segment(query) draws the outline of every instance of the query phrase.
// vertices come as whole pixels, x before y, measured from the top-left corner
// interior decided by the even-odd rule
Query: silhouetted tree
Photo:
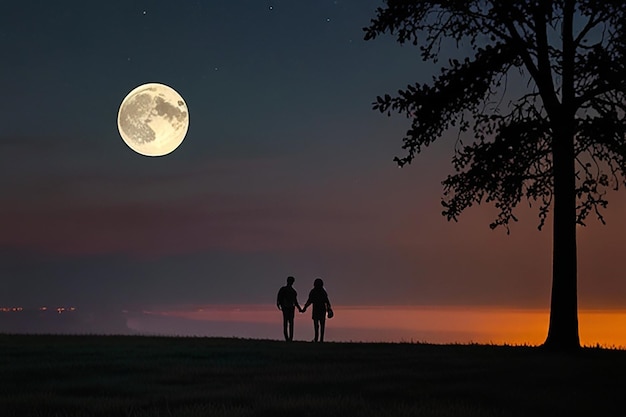
[[[626,100],[626,3],[622,0],[581,1],[459,0],[424,1],[386,0],[386,5],[378,9],[369,27],[364,28],[366,41],[386,32],[396,37],[398,42],[417,45],[424,61],[447,60],[447,64],[431,83],[409,85],[396,96],[385,95],[374,101],[374,108],[384,113],[399,112],[413,120],[403,140],[406,155],[394,159],[401,166],[411,162],[415,156],[450,129],[458,129],[457,143],[452,161],[455,173],[443,181],[443,215],[456,221],[461,212],[475,203],[493,202],[499,213],[490,227],[504,226],[509,233],[509,223],[516,220],[514,209],[523,197],[538,206],[539,228],[543,226],[549,211],[553,214],[553,271],[549,331],[543,346],[558,350],[579,349],[577,297],[576,224],[581,224],[591,212],[604,224],[600,209],[607,207],[606,191],[625,182],[626,160],[625,122]],[[457,60],[450,56],[455,50],[465,56]]]

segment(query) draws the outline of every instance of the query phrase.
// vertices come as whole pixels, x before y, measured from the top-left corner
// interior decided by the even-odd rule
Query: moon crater
[[[134,89],[124,98],[118,113],[118,128],[122,138],[130,148],[141,154],[149,156],[161,156],[169,153],[176,149],[182,142],[187,132],[189,124],[189,114],[186,104],[182,98],[175,90],[168,86],[156,83],[142,85]]]

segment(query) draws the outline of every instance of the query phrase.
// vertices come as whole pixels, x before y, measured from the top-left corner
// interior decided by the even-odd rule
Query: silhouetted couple
[[[299,312],[304,313],[309,306],[313,305],[312,314],[315,336],[313,342],[324,342],[325,322],[327,314],[329,318],[333,318],[333,313],[322,279],[318,278],[314,280],[314,288],[310,291],[308,299],[303,308],[301,308],[297,300],[297,293],[293,286],[295,278],[290,275],[287,279],[287,285],[280,288],[277,298],[277,307],[283,312],[283,328],[284,336],[286,341],[292,341],[293,339],[295,308],[297,307]]]

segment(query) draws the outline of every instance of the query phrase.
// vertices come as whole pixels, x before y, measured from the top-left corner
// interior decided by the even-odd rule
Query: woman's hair
[[[320,278],[316,278],[314,281],[314,286],[315,288],[319,288],[323,287],[324,284],[322,279]]]

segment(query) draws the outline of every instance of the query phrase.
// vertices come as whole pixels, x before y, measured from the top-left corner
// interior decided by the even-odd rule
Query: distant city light
[[[30,309],[19,306],[12,307],[0,306],[0,312],[19,312],[33,310],[44,311],[48,311],[48,306],[42,306],[36,309]],[[66,312],[73,312],[77,310],[77,308],[72,306],[70,307],[65,307],[61,306],[53,309],[60,314]]]
[[[18,312],[23,311],[23,308],[21,307],[0,307],[0,312]]]

